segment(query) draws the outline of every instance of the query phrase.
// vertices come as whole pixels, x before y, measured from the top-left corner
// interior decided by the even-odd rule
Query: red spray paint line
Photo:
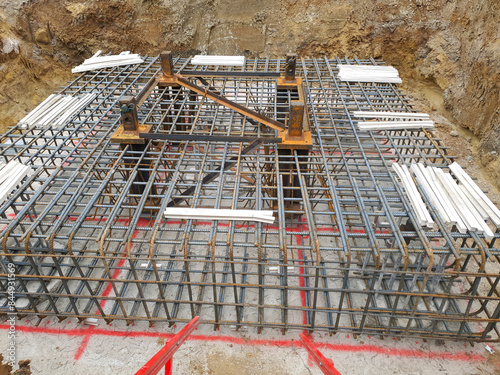
[[[79,360],[83,354],[88,345],[90,338],[92,335],[91,333],[87,333],[83,338],[82,342],[81,343],[76,352],[74,357],[75,361]],[[91,331],[91,330],[96,327],[91,326],[85,331]]]
[[[456,361],[475,362],[480,362],[487,361],[487,358],[478,354],[470,354],[466,352],[457,352],[457,353],[390,348],[373,345],[343,344],[332,344],[316,341],[315,344],[320,348],[332,351],[341,352],[356,352],[375,353],[390,356],[414,358],[437,359]],[[302,348],[302,344],[297,340],[269,340],[265,339],[259,340],[248,340],[237,337],[221,335],[192,335],[186,340],[190,341],[230,343],[245,346],[272,346],[285,348],[292,347]],[[149,337],[156,338],[161,337],[167,339],[173,338],[174,334],[143,331],[118,331],[96,328],[92,330],[92,335],[100,336],[133,338],[140,337]],[[88,329],[58,329],[39,327],[17,326],[16,330],[23,332],[35,334],[44,334],[73,336],[89,336]],[[11,325],[0,324],[0,330],[9,330]]]

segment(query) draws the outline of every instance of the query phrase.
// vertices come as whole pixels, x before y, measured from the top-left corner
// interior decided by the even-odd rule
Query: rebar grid
[[[276,144],[264,144],[254,153],[242,154],[246,142],[148,140],[144,147],[122,146],[109,141],[120,122],[119,99],[137,94],[160,69],[158,58],[146,58],[143,64],[84,73],[59,92],[65,94],[95,93],[99,96],[61,129],[12,127],[1,139],[0,154],[5,161],[15,159],[33,167],[33,172],[0,208],[2,235],[1,314],[9,313],[7,263],[16,267],[15,311],[19,316],[97,318],[110,321],[187,322],[199,314],[202,323],[240,327],[291,329],[314,331],[359,333],[479,341],[499,341],[496,323],[500,316],[498,227],[491,242],[475,233],[462,234],[446,224],[430,206],[436,228],[423,228],[390,167],[392,161],[409,164],[415,161],[445,169],[452,161],[441,141],[425,130],[357,132],[350,114],[353,110],[414,111],[406,96],[392,84],[348,83],[337,80],[337,64],[383,64],[379,60],[311,59],[297,61],[297,74],[303,78],[314,146],[310,152],[279,152]],[[152,125],[155,133],[221,136],[276,137],[276,132],[183,87],[158,85],[139,109],[139,123]],[[284,59],[248,59],[243,69],[191,67],[188,59],[176,58],[175,69],[206,88],[278,121],[287,122],[288,104],[295,94],[278,91],[276,78],[284,68]],[[163,212],[173,201],[177,206],[192,207],[274,210],[277,221],[272,225],[254,222],[182,220],[164,219]],[[210,172],[218,175],[208,183],[201,183]],[[229,169],[223,166],[232,158],[238,162]]]

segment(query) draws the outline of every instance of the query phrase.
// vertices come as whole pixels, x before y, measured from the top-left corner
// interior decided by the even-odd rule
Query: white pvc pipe
[[[431,117],[426,113],[421,113],[399,112],[392,112],[362,111],[354,111],[353,114],[354,117],[367,118],[405,118],[414,119],[412,118],[419,119],[428,119]]]

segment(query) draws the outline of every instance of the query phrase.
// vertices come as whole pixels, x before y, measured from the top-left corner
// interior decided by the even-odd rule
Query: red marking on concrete
[[[74,357],[75,361],[79,360],[83,354],[88,345],[91,336],[90,332],[89,334],[86,334],[83,339],[82,342],[76,352]],[[86,330],[90,330],[95,327],[90,327]]]
[[[175,353],[199,324],[200,317],[196,316],[180,331],[161,349],[144,365],[137,371],[135,375],[156,375],[163,369],[165,370],[165,374],[171,374],[172,360]]]
[[[123,253],[121,258],[117,265],[117,267],[114,272],[113,271],[112,278],[113,280],[117,279],[119,275],[122,270],[121,268],[125,262],[126,260],[125,255],[126,257],[126,253]],[[111,292],[113,287],[112,282],[109,282],[106,288],[102,294],[102,296],[107,297]],[[102,299],[100,302],[101,309],[104,309],[104,307],[108,301],[107,299]],[[96,313],[100,315],[100,310]]]
[[[301,342],[307,351],[310,356],[325,375],[342,375],[335,367],[334,362],[330,359],[325,357],[318,348],[313,342],[311,338],[304,333],[301,333],[299,336]]]
[[[126,252],[124,251],[122,255],[122,257],[118,263],[117,267],[114,271],[111,278],[113,280],[115,280],[119,275],[122,270],[121,269],[126,260]],[[109,282],[106,288],[102,294],[102,296],[107,297],[111,293],[113,286],[112,282]],[[107,299],[102,299],[99,304],[102,310],[105,306],[108,301]],[[136,232],[138,231],[134,231],[133,237],[135,238]],[[100,311],[98,311],[97,314],[100,315]]]
[[[318,341],[315,344],[320,348],[333,351],[342,352],[365,352],[376,353],[388,356],[415,358],[425,358],[471,362],[480,362],[487,361],[487,358],[478,354],[471,354],[464,352],[451,353],[449,352],[425,351],[410,349],[403,349],[384,347],[375,345],[345,344],[331,344]],[[260,340],[249,340],[237,337],[220,335],[192,335],[187,339],[192,341],[232,343],[244,346],[273,346],[286,348],[289,347],[302,347],[302,344],[297,340],[268,340],[264,339]],[[96,328],[92,330],[92,335],[132,338],[139,337],[149,337],[156,338],[161,337],[167,339],[173,338],[174,334],[143,331],[119,331]],[[51,328],[22,326],[20,325],[16,327],[16,331],[37,334],[45,334],[75,336],[84,336],[89,335],[88,329],[57,329]],[[0,324],[0,330],[6,330],[10,329],[10,325]]]
[[[301,246],[298,250],[299,264],[302,267],[299,267],[299,274],[304,276],[303,260],[303,254]],[[300,292],[301,303],[302,307],[306,308],[306,301],[305,290],[301,289]],[[301,235],[294,235],[296,240],[297,245],[302,246],[303,244],[303,240]],[[307,324],[307,312],[303,309],[303,320],[302,322],[305,327]],[[299,286],[303,288],[305,285],[305,280],[303,276],[299,276]],[[307,362],[310,367],[313,365],[313,359],[308,352],[308,360]],[[303,224],[299,224],[295,231],[302,232],[303,230]],[[301,332],[305,333],[308,331],[305,329]]]

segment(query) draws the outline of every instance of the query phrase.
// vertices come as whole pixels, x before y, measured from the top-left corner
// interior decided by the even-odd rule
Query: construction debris
[[[434,129],[434,122],[430,120],[429,114],[424,113],[402,112],[390,112],[382,111],[378,112],[370,111],[353,111],[353,117],[364,118],[371,118],[371,121],[359,121],[357,124],[358,128],[365,131],[372,130],[378,131],[379,130],[394,130],[417,129],[425,128],[430,129]],[[377,121],[374,119],[394,119],[389,121]]]
[[[398,112],[376,111],[353,111],[353,116],[363,118],[384,118],[407,119],[418,119],[427,120],[431,118],[427,113],[405,112]]]
[[[407,195],[417,215],[417,217],[421,226],[426,226],[430,228],[434,227],[434,221],[433,221],[429,212],[419,193],[408,168],[405,164],[401,165],[393,162],[392,166],[398,175],[405,189]]]
[[[93,318],[86,318],[83,322],[83,324],[87,325],[96,326],[97,326],[99,321],[97,320],[99,319]]]
[[[443,219],[446,224],[458,225],[460,233],[465,233],[467,229],[464,224],[459,215],[456,211],[450,199],[451,192],[449,195],[445,190],[445,188],[441,185],[435,175],[435,170],[431,167],[425,168],[423,164],[419,163],[411,164],[411,169],[415,175],[418,182],[424,191],[427,198]]]
[[[485,350],[487,350],[490,354],[494,354],[495,352],[489,345],[485,345]]]
[[[460,182],[463,190],[467,191],[468,196],[473,198],[475,202],[475,207],[481,210],[482,216],[484,218],[490,218],[491,220],[497,227],[500,226],[500,211],[478,186],[462,168],[458,163],[454,162],[450,167],[453,172],[455,176]]]

